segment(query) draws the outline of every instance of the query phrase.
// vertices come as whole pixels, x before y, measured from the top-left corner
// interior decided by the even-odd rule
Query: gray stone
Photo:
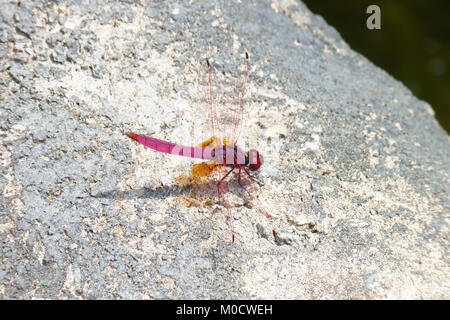
[[[46,40],[47,45],[51,48],[55,47],[57,44],[61,43],[63,39],[62,34],[58,32],[59,33],[54,33],[50,34],[48,38]]]
[[[66,58],[66,51],[64,47],[55,47],[50,56],[53,62],[62,64],[65,62]]]
[[[19,9],[14,1],[0,4],[0,54],[4,63],[0,71],[0,299],[54,298],[111,299],[249,299],[383,299],[387,298],[450,299],[449,236],[448,222],[450,183],[449,137],[436,121],[431,105],[414,97],[407,88],[348,47],[337,32],[298,1],[201,1],[184,7],[180,1],[134,1],[90,2],[80,6],[79,1],[65,0],[54,2],[21,1]],[[217,201],[214,178],[192,185],[185,178],[193,161],[151,151],[129,139],[123,132],[134,131],[181,144],[196,144],[210,136],[206,57],[213,68],[215,100],[219,117],[234,107],[236,83],[246,50],[250,55],[250,64],[239,143],[243,149],[257,148],[265,158],[249,196],[238,184],[237,175],[229,175],[227,198],[234,221],[235,240],[232,244],[227,209]]]

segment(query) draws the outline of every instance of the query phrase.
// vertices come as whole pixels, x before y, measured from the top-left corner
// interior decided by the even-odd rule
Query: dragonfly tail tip
[[[138,138],[138,135],[134,133],[130,132],[126,132],[126,135],[131,138],[135,140],[139,139]]]

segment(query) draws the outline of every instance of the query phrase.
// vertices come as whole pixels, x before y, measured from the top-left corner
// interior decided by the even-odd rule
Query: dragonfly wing
[[[235,97],[234,110],[232,138],[232,143],[236,144],[239,138],[240,132],[241,130],[242,118],[244,110],[244,98],[247,84],[249,63],[248,53],[245,51],[245,55],[242,73],[239,81],[236,81],[235,92],[234,91]]]
[[[195,177],[204,177],[209,175],[221,167],[223,167],[214,161],[206,161],[208,162],[203,162],[196,164],[193,165],[192,170],[192,175]]]
[[[220,66],[221,71],[214,72],[219,65],[214,63],[214,60],[207,61],[208,76],[204,78],[202,84],[206,98],[208,109],[204,108],[201,114],[209,114],[208,123],[212,136],[219,136],[222,138],[221,142],[228,145],[235,144],[239,136],[244,108],[244,98],[247,82],[249,63],[248,54],[245,52],[244,63],[238,67],[231,63],[224,66]],[[229,73],[227,69],[232,70]]]
[[[196,146],[196,147],[203,148],[215,149],[221,142],[221,140],[220,138],[216,136],[212,136]]]
[[[221,128],[224,136],[224,144],[232,145],[237,143],[240,134],[242,123],[242,119],[244,111],[244,99],[247,83],[249,63],[248,55],[246,52],[244,59],[237,72],[238,76],[231,75],[227,75],[226,86],[221,94],[220,98],[217,98],[217,111],[218,115],[217,120],[217,127]]]
[[[208,72],[206,77],[201,78],[201,84],[206,102],[201,105],[203,109],[199,111],[199,116],[205,119],[194,128],[194,133],[200,129],[201,133],[209,132],[211,136],[196,147],[215,149],[222,144],[230,145],[235,144],[239,136],[242,115],[243,113],[243,100],[247,81],[248,69],[248,53],[245,54],[243,73],[239,79],[228,73],[222,72],[216,72],[213,80],[213,65],[206,59],[206,64]],[[215,172],[215,178],[217,182],[217,194],[219,202],[226,209],[232,233],[232,238],[234,242],[234,233],[233,220],[230,207],[228,203],[226,194],[228,191],[226,177],[231,171],[223,173],[224,166],[216,163],[206,162],[193,165],[192,172],[193,176],[205,176]],[[207,130],[202,129],[206,126]]]

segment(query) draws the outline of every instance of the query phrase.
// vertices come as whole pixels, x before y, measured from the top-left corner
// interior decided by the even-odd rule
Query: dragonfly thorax
[[[250,170],[254,171],[259,169],[263,162],[263,158],[256,149],[252,149],[246,153],[236,145],[221,145],[214,150],[214,160],[220,164],[230,167],[238,167],[247,166]]]

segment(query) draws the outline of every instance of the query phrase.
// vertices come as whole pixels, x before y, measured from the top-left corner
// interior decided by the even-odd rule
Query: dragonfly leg
[[[243,187],[241,180],[241,171],[242,169],[240,165],[238,173],[238,181],[240,186]]]
[[[238,181],[240,186],[248,193],[246,194],[250,194],[249,192],[242,182],[241,178],[241,174],[242,166],[240,166],[239,169]],[[245,171],[245,169],[247,168],[243,167]]]
[[[264,182],[261,181],[255,177],[250,174],[252,173],[250,173],[248,168],[247,167],[243,167],[246,173],[252,180],[256,182],[260,185],[264,185]]]
[[[250,173],[248,168],[247,167],[243,167],[244,170],[246,174],[247,174],[251,181],[256,181],[256,180]]]
[[[219,204],[220,202],[220,194],[222,197],[223,204],[227,209],[228,217],[230,220],[230,225],[232,236],[232,243],[234,243],[234,232],[233,219],[229,205],[227,203],[226,204],[224,191],[223,184],[224,179],[235,169],[234,167],[224,175],[217,184],[217,191],[219,199]],[[219,189],[219,187],[221,189],[221,193]]]
[[[222,184],[224,179],[235,169],[234,167],[229,171],[218,181],[217,185],[217,189],[218,195],[220,194],[219,191],[219,187],[222,188],[222,192],[223,190],[223,184]],[[223,193],[221,194],[223,195]],[[221,197],[223,198],[223,196]]]
[[[271,219],[268,213],[262,206],[259,202],[259,199],[255,196],[256,197],[252,200],[256,200],[259,203],[260,207],[260,211],[266,218],[269,223],[272,227],[272,233],[276,241],[277,238],[277,236],[276,232],[273,227]],[[254,179],[250,173],[248,169],[249,168],[243,167],[244,170],[250,179],[250,181],[253,181]],[[248,190],[246,190],[249,194]],[[251,184],[250,187],[252,187]]]

